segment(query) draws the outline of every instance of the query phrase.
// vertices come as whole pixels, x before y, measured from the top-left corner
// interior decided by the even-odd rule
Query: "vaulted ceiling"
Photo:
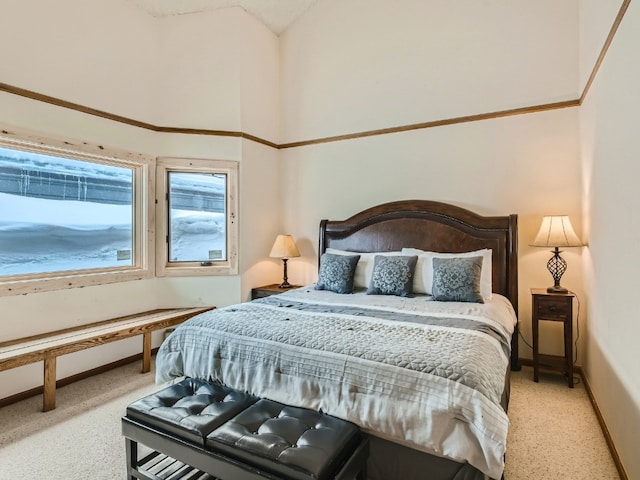
[[[313,4],[319,0],[129,0],[133,3],[155,17],[160,17],[193,13],[232,7],[240,7],[257,18],[278,36],[297,18],[301,15]]]

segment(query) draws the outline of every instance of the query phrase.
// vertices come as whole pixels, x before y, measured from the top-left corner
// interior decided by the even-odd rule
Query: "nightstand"
[[[532,301],[533,360],[534,376],[534,382],[538,382],[539,366],[543,366],[563,372],[567,377],[568,386],[572,389],[574,385],[573,378],[573,300],[576,294],[570,293],[548,293],[546,289],[535,289],[531,289]],[[539,354],[539,321],[549,321],[564,322],[564,356]]]
[[[251,294],[251,300],[262,298],[277,294],[283,293],[301,287],[300,285],[293,285],[289,288],[279,288],[279,284],[273,284],[257,287],[252,289]]]

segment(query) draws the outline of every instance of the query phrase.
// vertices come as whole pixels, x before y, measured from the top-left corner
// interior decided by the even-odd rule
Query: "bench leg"
[[[138,451],[137,442],[127,438],[125,439],[126,445],[126,452],[127,474],[127,480],[136,480],[136,477],[133,472],[137,471],[138,463]]]
[[[55,409],[56,395],[56,357],[50,357],[44,359],[44,374],[43,397],[43,412],[46,412]]]
[[[151,359],[151,332],[144,332],[143,335],[143,354],[142,373],[147,373],[150,371]]]

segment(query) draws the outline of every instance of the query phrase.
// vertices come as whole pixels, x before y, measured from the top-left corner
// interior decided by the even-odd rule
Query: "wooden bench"
[[[0,342],[0,372],[44,360],[43,407],[44,412],[55,409],[56,381],[56,360],[59,356],[143,334],[143,348],[142,373],[150,372],[151,352],[151,332],[177,325],[197,314],[210,310],[216,307],[200,307],[198,308],[179,308],[154,310],[65,329],[4,342]]]

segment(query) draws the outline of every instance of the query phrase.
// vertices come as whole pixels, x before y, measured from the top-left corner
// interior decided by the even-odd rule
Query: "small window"
[[[142,181],[148,165],[80,151],[58,148],[55,141],[34,143],[24,140],[0,137],[0,295],[23,293],[129,280],[149,276],[146,246],[142,211],[147,204]]]
[[[157,169],[158,196],[163,200],[158,200],[157,218],[162,220],[164,235],[158,235],[157,252],[157,276],[174,275],[188,275],[237,274],[237,217],[236,213],[237,163],[211,160],[159,159]]]

